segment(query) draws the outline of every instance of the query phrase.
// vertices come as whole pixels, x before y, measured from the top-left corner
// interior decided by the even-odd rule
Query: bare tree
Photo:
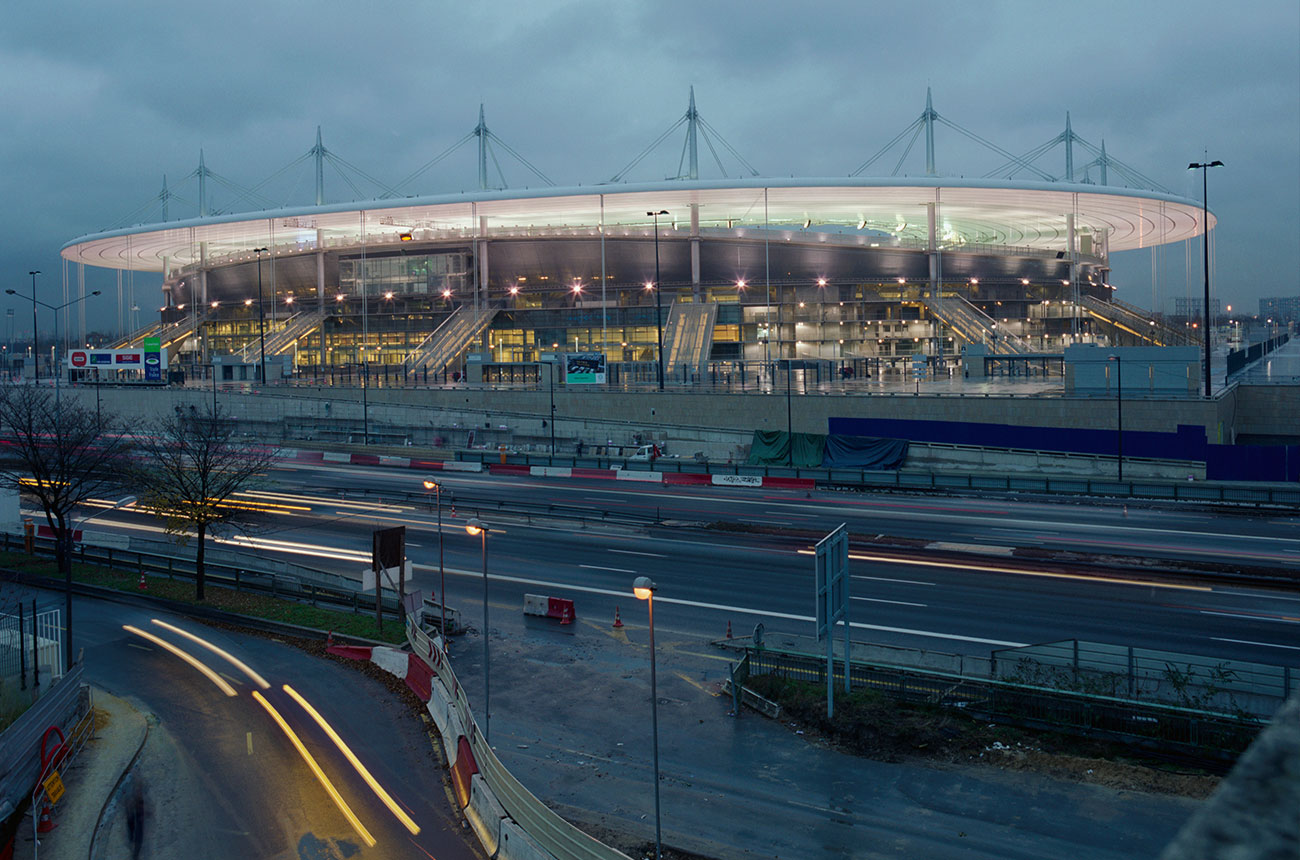
[[[249,528],[264,516],[264,508],[251,501],[237,499],[239,494],[263,485],[263,473],[276,462],[277,450],[235,438],[234,423],[222,416],[218,408],[200,413],[177,411],[175,415],[150,426],[139,444],[140,454],[134,476],[141,506],[154,511],[162,521],[165,530],[183,544],[192,536],[196,538],[196,599],[205,600],[205,550],[208,533],[216,527],[228,527],[237,530]]]
[[[58,403],[49,391],[35,386],[0,387],[0,425],[6,433],[0,440],[0,480],[36,499],[54,536],[58,569],[66,580],[66,665],[72,666],[71,608],[73,511],[86,500],[105,497],[120,489],[124,482],[126,459],[132,445],[128,437],[119,432],[101,432],[102,427],[112,427],[112,418],[101,419],[94,411],[84,409],[67,397]]]

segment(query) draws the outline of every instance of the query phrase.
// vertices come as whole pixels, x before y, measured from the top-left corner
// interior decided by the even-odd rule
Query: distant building
[[[1189,319],[1200,319],[1203,315],[1203,301],[1199,298],[1182,296],[1174,298],[1174,316]],[[1211,315],[1216,318],[1222,314],[1222,308],[1220,299],[1212,298],[1210,304]]]
[[[1281,297],[1261,298],[1259,302],[1259,316],[1263,319],[1271,319],[1276,322],[1287,322],[1300,321],[1300,296]]]

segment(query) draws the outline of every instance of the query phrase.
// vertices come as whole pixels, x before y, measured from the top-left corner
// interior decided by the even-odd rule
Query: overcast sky
[[[1300,5],[1293,0],[1245,0],[1237,4],[1176,0],[1071,3],[1013,2],[708,2],[697,0],[452,3],[239,0],[211,3],[8,0],[0,29],[0,222],[0,283],[26,292],[35,267],[41,301],[62,302],[61,245],[79,236],[121,224],[160,190],[164,175],[187,203],[173,201],[171,216],[198,214],[195,182],[182,183],[204,149],[208,168],[244,186],[256,185],[312,147],[317,124],[330,151],[392,185],[472,130],[482,101],[490,128],[558,184],[595,183],[612,177],[684,112],[690,84],[702,115],[764,176],[832,176],[852,172],[920,114],[929,85],[939,114],[1013,152],[1025,152],[1062,131],[1067,109],[1078,134],[1181,195],[1200,199],[1200,178],[1185,165],[1207,155],[1226,164],[1210,174],[1210,204],[1219,219],[1213,287],[1225,303],[1254,312],[1259,296],[1300,295]],[[1114,279],[1122,297],[1147,308],[1201,290],[1199,249],[1177,245],[1161,253],[1117,254]],[[421,195],[476,187],[475,151],[468,145],[402,191]],[[982,175],[993,159],[942,126],[937,133],[938,170],[946,175]],[[87,268],[88,288],[105,290],[90,306],[91,326],[116,327],[116,273]],[[314,201],[311,166],[303,165],[268,192],[279,204],[302,205]],[[675,175],[682,141],[675,136],[628,176],[633,181]],[[158,276],[136,275],[137,304],[151,312],[160,300]],[[15,307],[19,337],[30,332],[30,303],[0,295],[0,307]],[[326,175],[327,197],[332,203],[356,197],[336,174]],[[510,185],[531,184],[526,170],[504,159]],[[212,189],[220,208],[263,208],[235,202],[228,191]],[[1059,148],[1042,166],[1060,175],[1065,157]],[[925,171],[920,143],[903,172]],[[874,175],[890,174],[897,154],[876,163]]]

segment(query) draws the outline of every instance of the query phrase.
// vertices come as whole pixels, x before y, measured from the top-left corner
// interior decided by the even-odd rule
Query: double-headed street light
[[[62,373],[58,367],[59,323],[58,315],[60,311],[86,300],[91,297],[101,295],[102,291],[95,290],[90,293],[71,300],[61,305],[56,306],[37,300],[34,292],[30,298],[33,303],[34,328],[35,330],[36,306],[39,305],[53,311],[55,324],[55,338],[53,362],[53,370],[55,381],[56,409],[60,401],[60,384]],[[21,295],[12,289],[6,289],[5,293],[11,295]],[[38,368],[38,357],[34,356],[37,360]]]
[[[665,388],[662,348],[663,335],[660,291],[660,269],[659,246],[657,220],[659,216],[669,214],[667,210],[649,211],[646,215],[654,218],[655,279],[654,288],[656,303],[657,342],[657,368],[658,386],[661,391]]]
[[[258,376],[262,385],[266,385],[265,344],[264,307],[263,298],[262,276],[261,255],[270,249],[266,247],[252,249],[257,256],[258,288],[259,318],[260,353],[260,368]]]
[[[1208,247],[1209,236],[1208,215],[1208,168],[1224,166],[1222,161],[1216,160],[1211,162],[1189,163],[1188,170],[1201,169],[1203,177],[1203,222],[1204,272],[1204,301],[1203,316],[1204,370],[1205,398],[1211,397],[1211,368],[1210,287],[1209,254]]]
[[[648,606],[651,679],[653,769],[655,816],[655,859],[661,860],[661,828],[657,715],[657,688],[654,631],[653,596],[657,589],[656,585],[649,577],[639,576],[634,580],[633,587],[634,594],[637,599],[646,600]]]
[[[434,490],[437,495],[437,516],[440,583],[439,587],[440,631],[443,641],[443,646],[445,651],[447,639],[445,607],[446,596],[445,589],[445,573],[443,551],[443,539],[441,507],[441,484],[431,479],[427,479],[423,481],[424,490]]]
[[[490,668],[488,602],[487,547],[486,541],[488,528],[479,518],[470,518],[465,527],[468,534],[481,537],[482,547],[482,564],[484,593],[483,602],[483,637],[484,659],[484,721],[483,730],[485,740],[490,744]]]

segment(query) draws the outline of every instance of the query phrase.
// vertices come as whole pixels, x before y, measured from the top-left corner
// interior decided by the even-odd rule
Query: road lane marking
[[[865,576],[867,575],[850,574],[851,579],[858,579],[874,581],[930,586],[934,586],[937,584],[932,582],[881,577]]]
[[[1255,614],[1208,609],[1201,609],[1199,613],[1227,617],[1259,621],[1267,621],[1279,623],[1294,624],[1300,624],[1300,618],[1296,618],[1287,616],[1276,616],[1264,614]]]
[[[668,558],[668,556],[662,554],[636,551],[614,549],[607,550],[612,553],[632,555],[659,558]]]
[[[1211,637],[1212,641],[1217,641],[1238,644],[1243,644],[1255,646],[1285,649],[1292,650],[1300,650],[1300,646],[1284,645],[1280,644],[1259,642],[1252,641],[1218,637]]]
[[[720,693],[713,689],[709,688],[697,681],[691,678],[684,673],[675,670],[673,674],[692,686],[709,695],[715,697],[719,697]]]
[[[1265,592],[1256,592],[1225,590],[1221,589],[1217,593],[1226,595],[1248,597],[1263,600],[1278,600],[1285,601],[1300,602],[1300,597],[1292,597],[1273,594]]]
[[[578,567],[588,569],[624,573],[636,573],[636,571],[627,569],[594,565],[580,564]]]
[[[902,601],[864,597],[854,596],[850,595],[851,599],[855,600],[880,603],[924,608],[928,607],[929,604]]]
[[[250,730],[246,735],[247,755],[252,756],[253,754],[253,750],[252,733]]]
[[[1030,643],[1001,640],[908,628],[853,622],[851,626],[856,629],[868,630],[1008,647],[1027,647]],[[766,611],[745,607],[673,598],[657,595],[655,599],[657,603],[667,603],[689,607],[750,615],[761,618],[773,618],[804,622],[815,622],[813,616],[773,611]],[[488,579],[500,582],[562,588],[572,591],[614,597],[627,598],[626,589],[612,589],[498,574],[491,574]],[[482,579],[482,571],[454,570],[448,567],[445,573]],[[412,565],[430,571],[437,570],[436,566],[424,565]]]

